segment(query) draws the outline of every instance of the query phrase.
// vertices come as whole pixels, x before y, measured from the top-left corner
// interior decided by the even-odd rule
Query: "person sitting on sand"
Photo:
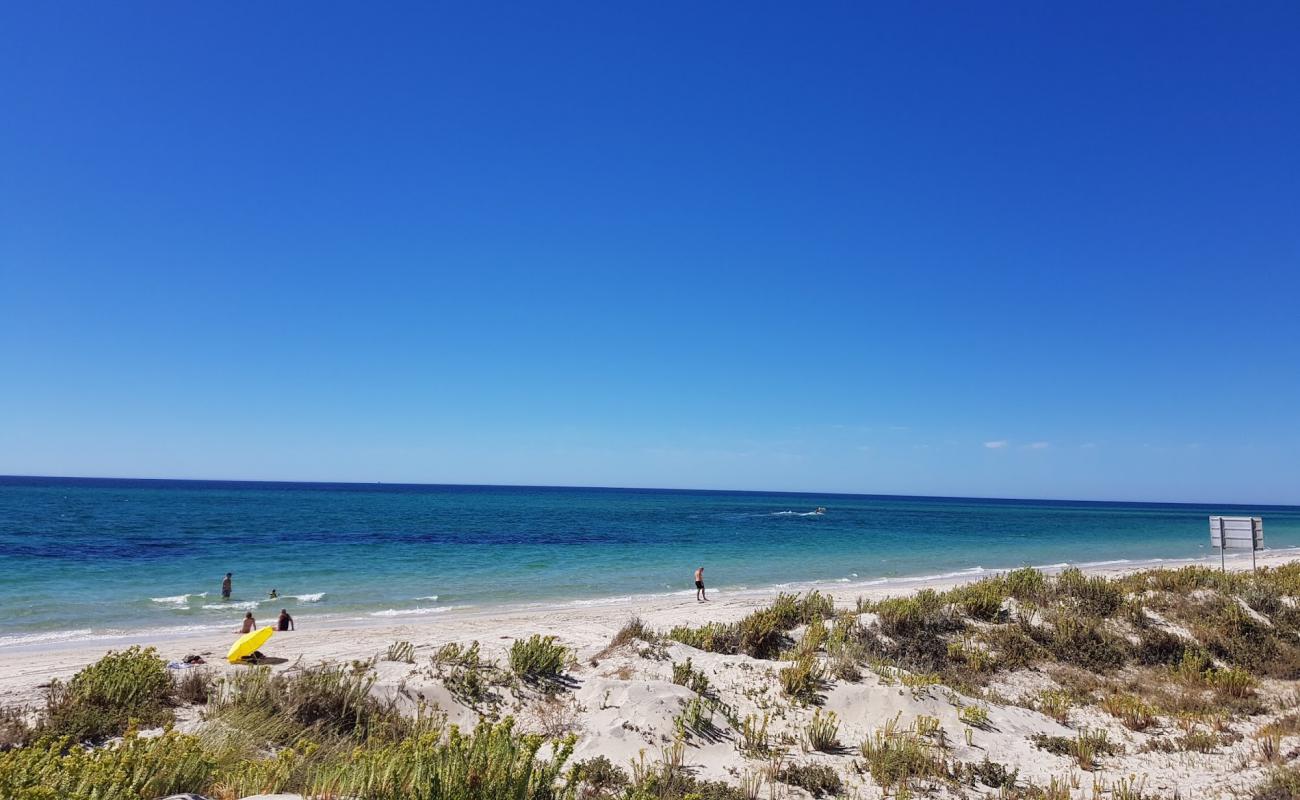
[[[697,601],[707,601],[708,599],[705,592],[705,588],[703,580],[703,576],[704,568],[701,566],[696,569],[694,574],[695,580],[695,584],[697,591]]]
[[[247,612],[242,624],[241,630],[241,634],[246,634],[251,632],[256,629],[256,623],[253,615],[250,610],[249,612]]]
[[[279,596],[277,591],[275,588],[271,588],[269,595],[269,599],[277,599]]]
[[[278,631],[287,631],[294,630],[294,623],[293,619],[286,609],[282,609],[278,618]]]
[[[232,577],[233,573],[227,572],[223,580],[221,592],[223,599],[230,599],[232,588]]]

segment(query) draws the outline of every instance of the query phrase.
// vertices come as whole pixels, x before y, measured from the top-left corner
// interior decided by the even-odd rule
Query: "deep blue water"
[[[1268,548],[1300,547],[1300,507],[1035,501],[665,490],[0,478],[0,645],[51,637],[132,630],[226,625],[251,607],[266,622],[283,606],[298,616],[329,614],[396,616],[433,614],[452,607],[554,602],[690,591],[693,567],[705,565],[707,582],[719,590],[813,581],[853,581],[1021,566],[1209,556],[1207,516],[1218,513],[1263,515]],[[234,571],[234,597],[226,604],[220,598],[220,579]],[[286,599],[266,600],[273,587]]]

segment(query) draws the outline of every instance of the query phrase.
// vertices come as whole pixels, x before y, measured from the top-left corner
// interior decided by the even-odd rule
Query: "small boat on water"
[[[821,515],[826,513],[825,507],[817,507],[812,514]]]

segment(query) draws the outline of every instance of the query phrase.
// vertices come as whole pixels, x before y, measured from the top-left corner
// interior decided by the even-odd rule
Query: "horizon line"
[[[71,476],[0,474],[0,482],[12,480],[83,481],[121,481],[163,483],[197,483],[262,484],[286,486],[411,487],[425,488],[536,489],[643,492],[680,492],[710,494],[767,494],[885,499],[960,500],[1015,502],[1080,503],[1136,505],[1230,506],[1286,509],[1297,509],[1300,505],[1282,503],[1254,503],[1202,501],[1136,500],[1109,500],[1049,497],[1006,497],[967,495],[942,495],[783,490],[687,487],[587,486],[560,484],[529,484],[388,482],[384,481],[321,481],[214,478],[180,478],[112,476]]]

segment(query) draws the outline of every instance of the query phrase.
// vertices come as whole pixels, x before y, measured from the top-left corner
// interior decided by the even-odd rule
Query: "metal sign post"
[[[1256,551],[1262,549],[1263,539],[1262,517],[1237,517],[1211,516],[1209,519],[1211,546],[1219,548],[1221,557],[1221,570],[1226,570],[1225,552],[1229,547],[1238,548],[1250,548],[1252,553],[1252,572],[1256,569]]]

